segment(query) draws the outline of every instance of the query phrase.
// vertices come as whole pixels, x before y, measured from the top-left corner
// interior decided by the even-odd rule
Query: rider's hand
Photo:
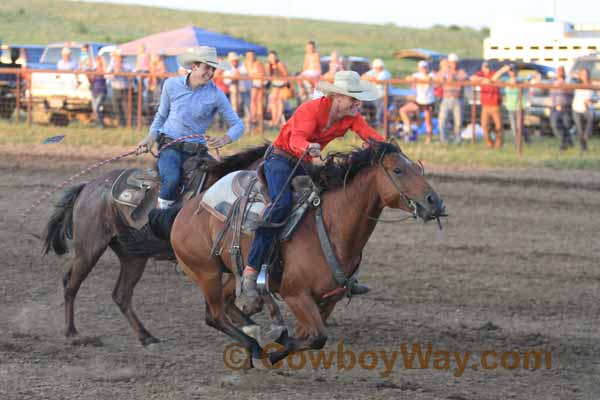
[[[317,143],[310,143],[308,146],[308,154],[312,157],[319,157],[321,153],[320,145]]]
[[[208,146],[210,148],[218,149],[232,142],[232,139],[227,135],[222,135],[224,136],[216,137],[206,137]]]
[[[136,151],[137,154],[140,154],[148,152],[155,142],[155,141],[154,137],[150,134],[148,134],[143,140],[138,143]]]

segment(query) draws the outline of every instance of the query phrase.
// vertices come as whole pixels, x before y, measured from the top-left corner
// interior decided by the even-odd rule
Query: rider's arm
[[[244,125],[242,121],[232,108],[230,103],[225,95],[222,91],[218,90],[218,111],[223,118],[226,122],[229,128],[226,134],[232,141],[236,141],[243,135],[244,131]]]
[[[165,83],[162,90],[159,107],[149,131],[149,135],[150,135],[156,140],[157,140],[161,130],[169,114],[170,108],[170,99],[168,91],[170,80],[169,78]]]
[[[294,118],[290,119],[291,125],[291,131],[289,143],[290,148],[297,154],[303,154],[307,148],[311,143],[309,140],[310,135],[317,129],[317,115],[316,110],[311,110],[308,106],[297,108]]]
[[[350,129],[355,132],[366,142],[370,139],[377,140],[375,141],[385,142],[385,138],[379,134],[376,130],[369,126],[362,116],[363,115],[357,114],[352,125]]]

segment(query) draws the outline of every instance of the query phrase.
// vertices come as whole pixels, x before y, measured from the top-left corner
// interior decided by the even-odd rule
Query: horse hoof
[[[287,356],[287,354],[283,352],[273,352],[268,354],[268,359],[271,365],[273,366],[277,363],[283,359]]]
[[[253,338],[258,342],[262,341],[261,340],[261,329],[259,325],[247,325],[242,327],[242,331],[247,335]]]
[[[68,338],[72,338],[78,336],[78,331],[74,328],[70,329],[67,329],[65,332],[65,336]]]
[[[277,343],[280,344],[284,344],[284,342],[288,337],[288,331],[286,326],[276,325],[272,325],[272,328],[268,335]]]
[[[141,339],[140,340],[142,344],[145,347],[154,344],[156,344],[161,342],[160,339],[157,338],[152,336],[148,336]]]

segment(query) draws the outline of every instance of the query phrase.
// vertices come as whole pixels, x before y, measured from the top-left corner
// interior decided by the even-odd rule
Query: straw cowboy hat
[[[185,52],[181,54],[177,57],[179,64],[186,69],[191,69],[191,65],[196,62],[204,63],[212,67],[219,69],[227,69],[228,65],[226,64],[228,63],[220,62],[217,57],[217,53],[215,48],[207,46],[196,47],[190,48]]]
[[[353,71],[338,71],[335,75],[333,84],[324,81],[320,81],[317,86],[317,89],[325,94],[329,94],[333,93],[348,96],[363,101],[374,101],[381,97],[381,96],[375,85],[369,82],[361,80],[359,74]]]

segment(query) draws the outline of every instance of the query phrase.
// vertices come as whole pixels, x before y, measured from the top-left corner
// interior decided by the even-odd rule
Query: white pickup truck
[[[68,124],[72,119],[77,119],[83,122],[89,121],[92,113],[90,83],[85,73],[73,73],[73,71],[61,71],[57,70],[57,64],[60,59],[63,48],[68,47],[71,51],[71,60],[78,64],[84,43],[67,42],[49,44],[45,49],[39,63],[27,67],[45,71],[31,72],[31,85],[26,94],[26,98],[21,103],[23,107],[27,107],[27,97],[31,94],[33,121],[37,123],[50,123],[63,126]],[[88,57],[94,59],[100,48],[109,44],[95,43],[88,43]],[[50,72],[45,70],[54,70],[57,72]]]

